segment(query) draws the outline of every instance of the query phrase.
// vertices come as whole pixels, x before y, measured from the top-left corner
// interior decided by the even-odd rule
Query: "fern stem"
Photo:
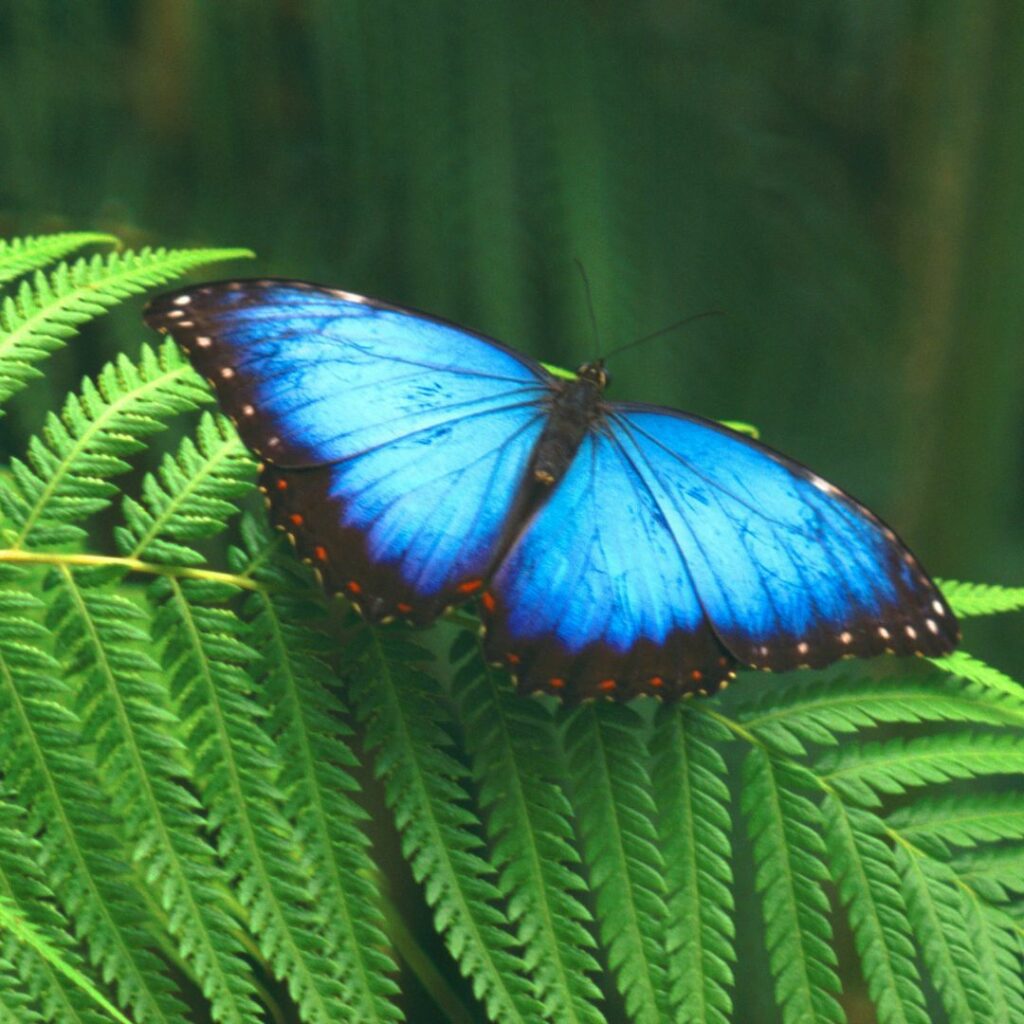
[[[0,562],[45,565],[64,567],[120,568],[124,571],[180,579],[191,579],[228,584],[241,589],[263,593],[271,592],[274,587],[262,583],[245,574],[234,574],[183,566],[167,565],[143,561],[139,558],[76,553],[26,551],[16,548],[0,549]]]

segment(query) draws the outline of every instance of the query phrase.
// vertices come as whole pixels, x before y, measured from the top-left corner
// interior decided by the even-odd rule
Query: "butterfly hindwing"
[[[610,406],[609,427],[663,515],[685,557],[697,594],[717,635],[739,662],[772,670],[824,665],[846,656],[866,657],[882,653],[938,655],[948,653],[959,639],[955,618],[937,588],[893,531],[852,498],[803,467],[751,439],[708,421],[655,407],[622,403]]]
[[[236,421],[243,439],[264,458],[263,484],[275,523],[292,534],[301,553],[319,568],[328,586],[352,596],[373,618],[399,614],[425,623],[450,604],[471,596],[492,567],[543,424],[543,408],[550,391],[546,373],[537,364],[479,336],[433,319],[303,283],[241,280],[164,295],[147,312],[147,321],[182,342],[197,368],[212,381],[223,409]]]
[[[586,436],[565,476],[557,483],[545,504],[532,516],[504,560],[482,602],[488,627],[487,648],[491,657],[508,662],[523,691],[545,690],[572,700],[605,696],[625,700],[643,693],[671,696],[715,692],[737,666],[710,628],[684,560],[648,490],[613,439],[604,431]]]

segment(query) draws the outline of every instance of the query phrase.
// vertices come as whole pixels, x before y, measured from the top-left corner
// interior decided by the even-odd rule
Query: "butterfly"
[[[453,606],[474,599],[483,618],[487,656],[508,666],[522,692],[546,691],[571,702],[600,696],[623,700],[644,694],[672,697],[714,694],[743,666],[778,671],[885,653],[942,656],[958,643],[958,623],[939,590],[893,531],[850,496],[785,456],[723,425],[668,408],[604,399],[608,377],[601,360],[564,377],[493,339],[433,317],[346,292],[298,281],[269,279],[207,284],[163,295],[146,308],[145,321],[180,342],[262,464],[260,480],[275,524],[289,532],[300,554],[316,567],[328,592],[345,594],[372,622],[399,618],[425,625]]]

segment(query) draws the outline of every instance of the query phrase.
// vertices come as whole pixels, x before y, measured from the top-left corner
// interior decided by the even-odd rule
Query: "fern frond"
[[[38,269],[79,249],[89,245],[114,245],[118,241],[115,236],[93,232],[68,232],[18,238],[8,240],[0,239],[0,285],[30,271]]]
[[[961,617],[981,616],[1024,609],[1024,588],[1014,588],[988,584],[980,584],[943,580],[939,582],[944,596],[955,613]]]
[[[42,863],[42,846],[30,837],[26,813],[4,794],[0,794],[0,899],[21,919],[32,924],[71,968],[82,973],[84,966],[69,937],[70,930],[67,920],[56,905],[54,895],[46,883]],[[81,986],[75,984],[55,966],[52,958],[40,955],[38,949],[20,939],[17,935],[0,927],[0,952],[17,976],[17,987],[47,1020],[72,1024],[106,1024],[95,1002]]]
[[[325,943],[316,914],[307,902],[309,869],[292,856],[298,843],[282,811],[283,798],[274,782],[284,772],[276,751],[261,724],[265,714],[253,698],[250,670],[259,657],[248,643],[249,631],[228,604],[238,592],[228,584],[165,577],[148,587],[155,610],[154,633],[161,650],[164,673],[172,680],[172,696],[184,726],[184,739],[203,804],[217,833],[218,849],[230,873],[238,878],[237,891],[261,950],[275,976],[285,980],[306,1021],[327,1024],[345,1017],[345,1002],[337,968],[323,954]],[[125,499],[126,525],[115,532],[122,549],[158,562],[193,565],[203,558],[188,542],[214,534],[225,527],[224,511],[236,509],[232,499],[252,489],[252,464],[226,417],[204,415],[194,442],[186,438],[175,455],[166,457],[158,472],[143,479],[143,502]]]
[[[122,356],[102,369],[95,382],[85,380],[80,394],[67,397],[60,417],[49,413],[42,434],[29,440],[27,461],[11,460],[17,491],[8,490],[4,507],[12,530],[11,546],[63,544],[80,540],[86,534],[79,522],[107,506],[116,489],[109,479],[132,468],[125,458],[144,448],[143,438],[163,428],[169,418],[208,400],[208,389],[173,342],[164,342],[157,351],[143,344],[137,364]]]
[[[1008,839],[1024,839],[1024,793],[1008,792],[995,794],[974,792],[968,795],[959,795],[921,798],[889,815],[886,823],[914,843],[935,841],[967,846],[980,842]]]
[[[32,996],[24,990],[12,964],[0,956],[0,1024],[42,1024],[44,1019],[34,1008]],[[0,899],[0,921],[2,921],[3,909],[2,899]]]
[[[915,851],[906,844],[898,844],[895,853],[897,870],[901,873],[908,912],[923,958],[951,1020],[961,1024],[973,1024],[991,1019],[992,1007],[968,927],[963,900],[952,873],[947,867]]]
[[[795,757],[807,756],[806,743],[835,746],[840,736],[883,724],[934,721],[957,721],[999,725],[1011,724],[1024,725],[1024,703],[1005,699],[1002,693],[988,693],[977,686],[965,686],[934,675],[914,679],[866,680],[830,680],[826,686],[820,682],[798,683],[780,691],[757,696],[754,707],[741,709],[737,717],[751,733],[778,752]]]
[[[308,627],[326,616],[322,592],[295,561],[278,553],[283,535],[270,536],[265,524],[247,516],[242,529],[247,550],[232,552],[233,568],[265,583],[273,592],[255,592],[245,603],[253,643],[261,657],[258,668],[262,704],[271,711],[265,726],[275,743],[285,770],[277,782],[285,796],[284,812],[297,836],[302,836],[301,854],[310,866],[309,896],[327,940],[325,955],[339,963],[350,1013],[363,1024],[382,1024],[402,1018],[391,997],[398,991],[392,977],[397,971],[385,932],[377,874],[364,824],[368,815],[351,797],[360,788],[351,771],[359,763],[349,744],[348,710],[331,690],[336,681],[324,659],[328,652],[326,637]]]
[[[726,784],[726,766],[717,745],[730,737],[726,731],[708,719],[694,714],[677,704],[659,707],[652,744],[653,764],[652,779],[658,814],[660,844],[666,865],[668,927],[666,944],[671,1018],[713,1024],[727,1024],[731,1013],[732,963],[735,959],[730,834],[729,790]]]
[[[498,890],[490,878],[493,871],[481,855],[480,823],[469,807],[464,781],[468,771],[451,756],[450,719],[438,699],[436,683],[412,665],[426,661],[426,652],[398,636],[365,628],[353,640],[349,653],[359,656],[359,669],[349,682],[359,716],[367,725],[367,743],[376,752],[375,771],[384,780],[387,800],[402,838],[402,850],[434,913],[435,924],[464,975],[472,980],[474,995],[483,1001],[492,1021],[530,1023],[544,1019],[526,977],[525,965],[516,953]]]
[[[959,851],[949,862],[960,880],[989,904],[1006,903],[1024,894],[1024,847],[1020,844],[976,847]]]
[[[586,889],[579,872],[579,857],[574,848],[569,804],[556,782],[557,738],[551,713],[539,703],[521,698],[482,658],[477,638],[463,632],[452,651],[452,662],[463,663],[455,675],[454,694],[459,705],[474,776],[479,786],[493,861],[500,871],[498,887],[506,898],[524,955],[525,967],[534,980],[545,1018],[571,1024],[597,1024],[605,1019],[595,1005],[602,995],[589,975],[600,969],[590,951],[597,944],[587,928],[592,918],[576,895]]]
[[[967,733],[950,734],[845,746],[841,750],[826,753],[818,762],[816,770],[828,784],[847,797],[866,806],[879,805],[879,794],[900,794],[915,786],[992,774],[1024,774],[1024,739],[1012,734],[979,735]]]
[[[572,800],[581,832],[584,859],[596,897],[600,935],[630,1016],[639,1024],[656,1024],[667,1017],[667,992],[663,941],[667,923],[665,866],[654,823],[656,816],[642,719],[625,705],[601,704],[584,705],[570,714],[564,727],[563,742],[571,780]]]
[[[845,1018],[834,994],[840,991],[826,897],[822,887],[828,878],[821,835],[821,817],[818,807],[796,789],[801,783],[789,776],[783,763],[777,763],[763,750],[755,747],[747,755],[743,770],[744,786],[742,804],[753,844],[756,869],[755,886],[762,895],[766,941],[777,997],[785,1022],[814,1021],[842,1022]]]
[[[104,975],[116,979],[119,1002],[132,1008],[140,1024],[183,1022],[183,1010],[146,933],[147,910],[136,892],[127,885],[127,866],[122,852],[107,830],[112,818],[94,770],[83,755],[80,724],[69,708],[73,696],[58,674],[59,666],[49,653],[54,640],[35,618],[43,611],[43,603],[27,592],[25,570],[0,565],[0,764],[6,781],[44,829],[40,838],[54,889]]]
[[[125,525],[115,529],[115,538],[122,555],[181,566],[195,566],[204,562],[205,558],[188,543],[215,535],[223,530],[226,522],[237,513],[237,499],[252,491],[255,465],[226,416],[204,413],[196,429],[195,440],[185,437],[175,455],[165,457],[156,474],[147,474],[143,481],[141,502],[126,496],[123,505]]]
[[[94,573],[78,575],[64,565],[50,576],[48,623],[54,631],[70,677],[82,679],[75,706],[81,716],[83,735],[95,750],[105,789],[133,847],[145,882],[159,897],[169,929],[218,1021],[254,1024],[260,1017],[236,935],[239,926],[230,916],[225,897],[230,881],[205,837],[209,830],[187,788],[174,737],[183,731],[149,652],[149,619],[139,604],[105,588],[90,586]]]
[[[883,827],[875,816],[857,808],[847,808],[835,794],[827,794],[822,806],[825,823],[825,837],[832,873],[848,913],[868,990],[877,1012],[879,1024],[930,1024],[914,960],[915,953],[907,913],[891,849],[882,839]]]
[[[190,270],[211,262],[248,257],[251,253],[245,249],[143,250],[77,260],[71,264],[62,264],[50,274],[36,273],[31,281],[23,281],[13,296],[6,296],[0,304],[0,404],[41,373],[34,365],[59,348],[86,322],[126,298],[168,281]]]
[[[1004,705],[1013,705],[1024,708],[1024,686],[998,669],[962,650],[958,650],[945,657],[932,659],[932,663],[955,676],[978,685],[972,692],[985,696],[1003,700]]]
[[[989,906],[969,887],[962,887],[962,897],[966,910],[967,924],[984,983],[992,1004],[992,1020],[999,1024],[1014,1024],[1024,1020],[1024,965],[1018,932],[1014,921],[999,909]]]

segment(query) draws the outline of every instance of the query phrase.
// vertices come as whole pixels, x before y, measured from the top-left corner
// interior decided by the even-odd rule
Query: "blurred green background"
[[[575,259],[589,276],[602,343],[608,348],[710,307],[726,311],[613,361],[614,396],[668,403],[710,416],[756,422],[766,440],[852,491],[892,522],[936,575],[1021,584],[1024,577],[1024,9],[1019,0],[441,0],[397,3],[392,0],[0,0],[0,236],[66,228],[111,230],[131,244],[248,245],[260,260],[220,272],[305,277],[435,312],[571,368],[596,351]],[[57,396],[119,348],[134,349],[143,335],[136,302],[64,353],[46,384]],[[1024,647],[1007,621],[968,635],[977,652],[1018,675],[1024,668]],[[38,420],[43,395],[37,386],[6,426],[2,443],[15,449]]]

